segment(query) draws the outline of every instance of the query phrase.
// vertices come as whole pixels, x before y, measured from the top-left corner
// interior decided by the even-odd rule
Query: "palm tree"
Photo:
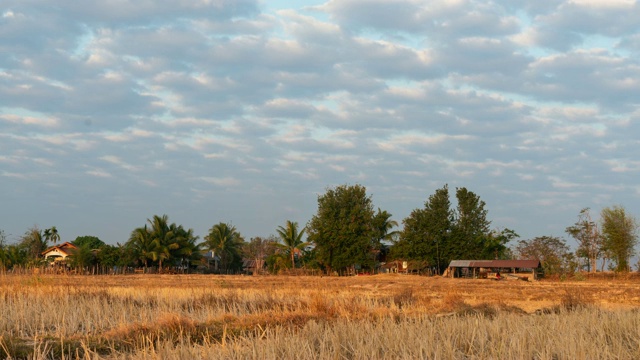
[[[53,244],[55,244],[60,240],[60,236],[56,227],[52,226],[51,228],[47,229],[45,229],[43,234],[44,238],[48,241],[50,240]]]
[[[212,251],[220,257],[221,266],[226,269],[234,262],[234,259],[239,258],[239,249],[244,240],[234,226],[224,223],[220,223],[213,226],[210,230],[208,235],[204,237],[205,242],[199,244]],[[216,271],[217,269],[217,261],[216,263]]]
[[[383,241],[393,242],[394,238],[398,235],[399,231],[391,231],[393,228],[398,226],[398,222],[391,219],[392,214],[386,211],[382,211],[378,207],[378,211],[373,220],[375,233],[377,238],[375,239],[376,245],[380,244]]]
[[[152,258],[152,251],[154,250],[154,246],[150,231],[149,230],[146,225],[144,227],[140,227],[133,230],[129,239],[126,244],[127,247],[133,251],[137,259],[142,261],[144,265],[145,273],[148,266],[148,260]]]
[[[159,271],[162,271],[164,261],[171,259],[171,251],[176,249],[178,246],[175,242],[175,224],[168,225],[168,215],[159,216],[155,214],[152,219],[147,219],[150,226],[150,238],[152,242],[152,249],[149,254],[154,261],[158,261]]]
[[[295,260],[294,255],[297,250],[303,250],[310,245],[308,242],[303,242],[302,238],[304,235],[306,228],[304,228],[298,231],[298,223],[287,220],[286,225],[278,227],[277,231],[280,238],[283,242],[283,244],[278,244],[281,248],[289,252],[291,263],[292,268],[295,268]]]
[[[193,234],[193,229],[184,230],[180,225],[176,231],[176,240],[179,245],[178,249],[174,252],[173,256],[180,260],[180,265],[185,265],[188,270],[189,263],[192,263],[200,258],[199,246],[196,243],[198,237]]]

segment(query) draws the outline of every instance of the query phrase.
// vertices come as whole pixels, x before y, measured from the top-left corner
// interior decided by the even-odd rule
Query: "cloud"
[[[482,1],[350,0],[268,4],[255,1],[121,1],[106,3],[59,1],[54,8],[35,0],[6,0],[0,10],[0,175],[12,193],[0,195],[0,202],[18,210],[3,214],[17,234],[35,222],[58,223],[60,229],[91,223],[108,242],[125,241],[129,232],[154,214],[181,214],[200,234],[221,219],[232,219],[248,235],[267,235],[291,215],[302,224],[315,212],[317,196],[330,186],[360,182],[369,189],[377,206],[390,211],[399,222],[441,185],[464,186],[483,196],[493,216],[525,236],[541,235],[532,217],[560,235],[582,207],[626,203],[637,212],[637,134],[640,130],[639,44],[637,3],[629,1]],[[108,219],[109,226],[92,221],[92,217]]]

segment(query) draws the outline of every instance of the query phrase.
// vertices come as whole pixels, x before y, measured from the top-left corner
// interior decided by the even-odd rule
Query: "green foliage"
[[[73,249],[68,261],[69,265],[73,268],[83,268],[91,266],[96,264],[96,258],[89,244],[88,243],[77,247],[76,249]]]
[[[630,271],[630,266],[629,261],[634,254],[634,248],[637,243],[637,234],[638,224],[636,219],[629,215],[622,206],[615,206],[602,209],[601,214],[603,241],[603,248],[612,258],[616,265],[615,270],[620,271]]]
[[[282,240],[282,244],[277,244],[289,256],[291,268],[295,268],[295,256],[296,252],[300,254],[309,246],[309,242],[303,242],[302,238],[305,232],[305,227],[298,231],[298,223],[287,220],[285,227],[279,226],[277,230],[280,240]]]
[[[308,238],[315,246],[318,262],[324,266],[329,272],[333,270],[341,270],[356,264],[370,268],[374,266],[374,260],[371,256],[372,240],[378,235],[373,226],[374,213],[371,199],[367,196],[365,187],[360,185],[349,186],[343,185],[329,190],[323,195],[318,197],[318,210],[309,223],[307,227]]]
[[[87,246],[91,249],[99,249],[105,246],[106,244],[101,240],[97,237],[93,236],[78,236],[73,242],[72,240],[72,244],[79,247],[83,246]]]
[[[99,250],[96,255],[96,259],[98,263],[103,266],[111,267],[118,266],[126,266],[135,261],[135,258],[129,258],[127,255],[128,252],[122,246],[104,245]]]
[[[399,241],[391,248],[391,257],[409,260],[420,260],[427,261],[433,265],[437,265],[441,268],[451,260],[452,256],[449,241],[454,222],[454,214],[450,208],[448,186],[445,186],[430,196],[422,209],[414,209],[408,217],[403,220],[404,227],[400,235]]]
[[[42,252],[47,249],[47,239],[36,225],[26,231],[24,235],[20,239],[18,244],[19,252],[24,252],[25,258],[21,265],[32,266],[39,266],[42,262]]]
[[[143,227],[135,229],[132,233],[126,245],[127,249],[130,250],[136,260],[141,261],[146,268],[149,264],[149,260],[157,264],[161,271],[164,265],[179,265],[183,266],[196,261],[200,258],[199,248],[196,242],[197,238],[193,233],[192,229],[185,230],[181,225],[169,224],[167,215],[160,216],[154,215],[152,219],[148,219],[148,224]]]
[[[535,259],[541,261],[545,274],[551,275],[554,274],[566,274],[575,272],[577,264],[574,259],[573,254],[569,253],[569,248],[564,240],[557,237],[549,236],[543,236],[528,240],[520,240],[516,247],[516,251],[521,259]]]
[[[60,240],[60,236],[56,227],[52,226],[51,228],[47,229],[45,229],[43,235],[46,241],[50,241],[54,244],[55,244]]]
[[[209,234],[205,236],[204,241],[200,246],[213,251],[215,255],[219,257],[220,261],[215,263],[216,270],[232,270],[236,271],[242,269],[242,261],[241,250],[244,244],[244,240],[241,234],[236,230],[235,226],[222,222],[215,225],[209,230]]]
[[[145,268],[147,268],[152,257],[152,253],[154,249],[153,239],[151,238],[151,234],[149,230],[146,225],[143,227],[137,228],[133,230],[131,234],[129,239],[125,245],[132,255],[137,261],[141,261]]]
[[[429,197],[422,209],[415,209],[408,217],[403,220],[404,227],[398,240],[391,249],[390,256],[394,258],[427,262],[441,270],[448,265],[451,260],[458,259],[481,259],[506,258],[508,254],[507,243],[518,236],[513,230],[507,229],[500,231],[490,229],[490,222],[487,218],[486,204],[479,196],[463,187],[456,190],[457,207],[455,211],[451,209],[448,186],[446,185]]]
[[[487,215],[488,211],[484,208],[486,204],[481,200],[479,196],[463,187],[456,189],[457,209],[448,244],[449,253],[452,258],[463,259],[470,259],[479,258],[486,255],[486,243],[490,234],[489,228],[491,222],[487,220]],[[490,258],[493,258],[493,254],[490,254]]]
[[[395,240],[399,233],[398,231],[392,231],[392,229],[398,226],[398,222],[391,219],[392,214],[386,211],[382,211],[379,207],[377,212],[373,218],[372,223],[373,229],[375,234],[373,240],[372,246],[376,249],[380,249],[384,242],[392,242]]]

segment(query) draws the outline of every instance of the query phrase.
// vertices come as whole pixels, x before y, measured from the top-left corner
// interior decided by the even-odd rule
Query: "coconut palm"
[[[376,236],[374,240],[376,247],[383,241],[393,242],[394,238],[398,235],[399,231],[391,231],[393,228],[398,226],[398,222],[391,219],[392,214],[386,211],[382,211],[379,207],[378,210],[373,219],[373,225]]]
[[[200,259],[199,247],[196,243],[198,237],[193,234],[193,229],[184,230],[180,225],[176,231],[176,240],[179,245],[178,249],[174,250],[173,256],[177,261],[179,258],[181,266],[186,264],[188,269],[188,264],[193,262]]]
[[[239,251],[241,246],[244,242],[244,240],[241,235],[234,226],[224,223],[220,223],[213,226],[210,230],[208,235],[204,239],[205,241],[199,245],[213,251],[220,259],[220,264],[224,269],[228,269],[233,266],[235,261],[240,259]]]
[[[295,259],[294,255],[297,249],[299,252],[309,246],[309,242],[303,242],[302,238],[304,235],[306,229],[304,228],[298,231],[298,223],[287,220],[286,225],[278,227],[277,232],[280,238],[284,242],[278,246],[288,252],[290,256],[291,264],[292,268],[295,268]]]
[[[44,238],[48,241],[50,241],[54,244],[55,244],[60,240],[60,236],[56,227],[52,226],[51,228],[47,229],[45,229],[43,234]]]
[[[144,263],[145,273],[148,266],[148,260],[153,258],[152,253],[154,249],[153,239],[151,238],[151,234],[146,224],[144,227],[140,227],[133,230],[129,239],[126,244],[127,248],[132,250],[137,260],[140,260]]]

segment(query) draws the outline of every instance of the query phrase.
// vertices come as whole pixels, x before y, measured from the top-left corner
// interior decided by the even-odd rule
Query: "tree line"
[[[427,198],[423,206],[414,210],[402,222],[402,229],[389,212],[375,207],[364,186],[356,184],[330,188],[317,198],[318,210],[304,227],[290,220],[275,229],[275,235],[245,239],[233,224],[221,222],[212,226],[201,242],[192,230],[170,222],[167,215],[154,215],[143,226],[136,228],[122,244],[109,245],[94,236],[81,236],[72,241],[76,248],[66,264],[71,267],[104,266],[155,268],[161,271],[172,269],[202,269],[223,272],[240,272],[248,259],[272,272],[296,268],[318,269],[328,273],[341,273],[357,271],[376,272],[382,262],[396,259],[413,262],[438,274],[454,259],[474,260],[487,259],[540,259],[547,274],[569,274],[581,269],[595,272],[599,264],[601,270],[630,271],[637,240],[638,222],[621,206],[606,207],[600,213],[600,221],[594,220],[588,207],[581,211],[576,222],[564,231],[579,244],[573,253],[563,238],[547,235],[521,240],[515,231],[507,228],[492,228],[485,202],[478,195],[464,187],[455,189],[456,206],[452,206],[449,187],[445,185]],[[43,230],[35,226],[26,231],[16,244],[7,244],[5,235],[0,229],[0,268],[46,266],[42,252],[61,240],[56,226]]]

